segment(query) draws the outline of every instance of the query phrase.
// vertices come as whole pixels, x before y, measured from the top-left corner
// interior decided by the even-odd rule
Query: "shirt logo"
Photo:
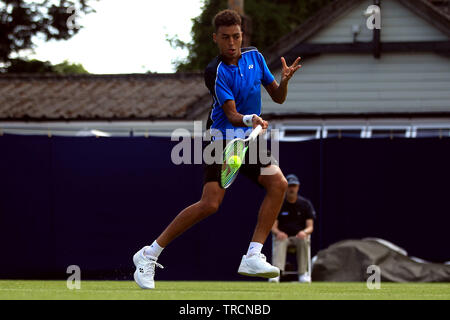
[[[289,212],[285,211],[280,214],[283,216],[285,216],[289,214]]]
[[[253,69],[254,67],[254,65],[252,64],[248,66],[249,69]]]

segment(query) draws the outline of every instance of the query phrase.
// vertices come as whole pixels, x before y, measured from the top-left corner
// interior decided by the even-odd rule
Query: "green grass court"
[[[46,281],[0,280],[0,299],[42,299],[46,300],[79,299],[89,300],[130,299],[134,300],[143,299],[170,300],[316,300],[337,300],[341,299],[350,300],[401,300],[405,299],[422,300],[450,300],[450,283],[381,283],[381,289],[370,290],[366,287],[366,283],[330,283],[318,282],[310,284],[290,283],[244,282],[210,282],[180,281],[157,281],[155,290],[143,290],[137,287],[133,281],[81,281],[81,290],[69,290],[66,286],[66,281]]]

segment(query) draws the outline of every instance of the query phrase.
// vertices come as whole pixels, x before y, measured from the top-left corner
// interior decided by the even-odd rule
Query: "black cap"
[[[290,174],[286,176],[287,182],[288,180],[288,185],[300,185],[300,182],[297,176],[293,174]]]

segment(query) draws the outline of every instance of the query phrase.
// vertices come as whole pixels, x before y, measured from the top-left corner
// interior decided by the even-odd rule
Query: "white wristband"
[[[253,125],[253,124],[252,120],[255,114],[250,114],[252,115],[244,115],[243,119],[243,123],[248,127],[252,127]]]

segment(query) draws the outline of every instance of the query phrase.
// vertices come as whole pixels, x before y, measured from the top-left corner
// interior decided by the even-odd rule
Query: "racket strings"
[[[245,145],[242,141],[235,141],[234,143],[226,147],[224,154],[225,156],[224,161],[226,161],[227,162],[230,157],[235,156],[242,158],[242,156]]]
[[[232,183],[239,169],[239,167],[234,166],[230,166],[228,162],[231,157],[236,156],[240,158],[243,162],[244,148],[245,150],[245,144],[242,140],[238,140],[228,145],[227,145],[224,151],[224,156],[221,177],[222,186],[226,187]]]

